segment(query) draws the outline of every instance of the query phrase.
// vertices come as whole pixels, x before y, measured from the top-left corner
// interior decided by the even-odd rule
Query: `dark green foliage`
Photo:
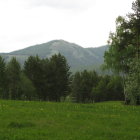
[[[7,65],[7,70],[6,68],[7,72],[8,86],[8,90],[9,98],[12,99],[16,99],[20,98],[21,94],[20,93],[20,77],[21,69],[20,65],[16,59],[17,58],[12,58],[11,60]]]
[[[42,95],[44,92],[44,83],[45,85],[44,80],[44,72],[43,61],[37,56],[31,56],[26,60],[28,61],[25,61],[24,67],[24,71],[27,76],[33,83],[36,88],[36,89],[38,96],[39,99],[43,99],[42,98],[43,95]]]
[[[60,100],[61,97],[66,97],[68,93],[69,87],[69,75],[70,77],[69,67],[65,58],[65,57],[60,54],[56,55],[54,55],[49,59],[41,59],[37,56],[30,56],[27,61],[25,61],[24,67],[24,71],[27,76],[32,82],[36,88],[36,91],[40,100],[61,101]]]
[[[21,73],[20,78],[21,79],[20,84],[20,90],[21,98],[19,99],[26,100],[32,100],[37,99],[36,90],[31,80],[23,73]]]
[[[4,90],[7,96],[7,98],[11,99],[26,100],[33,100],[54,101],[59,102],[63,99],[64,101],[67,96],[71,97],[70,96],[70,92],[74,100],[73,101],[85,103],[88,102],[97,102],[109,100],[122,100],[122,87],[121,89],[122,83],[120,82],[119,84],[120,77],[116,78],[115,78],[111,76],[100,76],[94,71],[89,71],[85,70],[81,72],[76,72],[71,78],[70,76],[71,74],[69,70],[70,68],[66,61],[65,57],[60,54],[57,55],[53,55],[50,59],[41,59],[37,56],[31,56],[25,61],[24,68],[25,69],[21,70],[20,66],[16,59],[17,58],[12,58],[10,62],[7,64],[6,71],[7,79],[8,81],[7,92]],[[119,94],[118,92],[119,89]]]
[[[81,88],[81,97],[82,95],[81,101],[84,102],[93,102],[94,98],[93,100],[92,88],[96,86],[98,81],[98,77],[96,72],[95,71],[89,72],[88,73],[85,69],[85,71],[81,72],[81,82],[80,80]]]
[[[42,79],[42,90],[41,99],[45,101],[50,99],[47,97],[49,96],[50,90],[50,82],[51,78],[52,74],[51,76],[51,70],[52,72],[50,65],[50,60],[46,58],[47,59],[43,59],[42,62],[42,67],[43,69],[42,76],[43,74]]]
[[[108,84],[107,85],[108,94],[107,95],[107,100],[124,100],[123,85],[123,81],[122,77],[118,76],[112,76]]]
[[[80,72],[76,72],[73,78],[72,85],[72,97],[75,99],[72,101],[81,102],[81,91],[80,93],[81,89],[81,85],[80,80],[81,82],[81,76]]]
[[[4,60],[0,55],[0,97],[3,98],[7,98],[6,92],[5,88],[6,89],[7,80],[6,77],[6,65]]]
[[[124,99],[123,90],[122,82],[122,78],[118,76],[107,76],[109,75],[104,76],[100,76],[94,71],[89,72],[85,70],[86,71],[81,72],[77,72],[73,77],[72,88],[72,95],[75,99],[76,102],[80,102],[84,103],[89,102],[98,102],[112,100],[122,100]]]
[[[109,98],[107,86],[110,80],[110,76],[106,76],[104,77],[100,77],[100,79],[96,87],[93,88],[92,91],[95,103],[96,102],[106,101],[107,99],[108,98]],[[109,93],[112,94],[114,93]]]
[[[60,54],[56,55],[53,55],[50,59],[50,71],[51,69],[49,76],[50,79],[49,84],[49,100],[54,101],[60,101],[61,96],[62,97],[66,97],[68,93],[69,87],[69,79],[70,73],[69,71],[70,67],[69,67],[65,58],[65,57]]]
[[[123,88],[122,78],[118,76],[103,76],[105,77],[100,77],[100,80],[95,88],[94,87],[92,91],[93,93],[95,102],[107,101],[111,101],[111,100],[115,101],[116,100],[122,100],[124,99]]]
[[[60,54],[56,55],[54,55],[49,59],[41,59],[37,56],[31,56],[26,60],[24,65],[24,69],[22,70],[18,61],[13,57],[9,63],[5,66],[4,58],[0,57],[0,94],[1,98],[12,99],[17,100],[35,100],[37,99],[45,101],[47,100],[52,101],[60,101],[63,96],[64,100],[65,98],[69,93],[70,89],[70,78],[69,78],[71,73],[69,71],[70,68],[66,61],[65,57]]]

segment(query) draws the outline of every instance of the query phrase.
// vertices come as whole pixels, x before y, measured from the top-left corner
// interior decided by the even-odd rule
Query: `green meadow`
[[[61,103],[44,102],[32,101],[10,101],[0,100],[0,140],[140,140],[140,106],[126,106],[122,103],[118,101],[119,102],[106,102],[90,104]]]

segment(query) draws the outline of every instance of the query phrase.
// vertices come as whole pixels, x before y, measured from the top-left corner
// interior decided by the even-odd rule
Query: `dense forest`
[[[119,16],[116,20],[116,31],[110,34],[108,42],[109,48],[104,55],[104,63],[103,68],[112,70],[114,73],[114,75],[100,75],[93,71],[89,71],[85,70],[81,72],[77,72],[73,74],[70,72],[70,68],[65,57],[59,53],[52,56],[53,57],[42,59],[37,56],[30,56],[25,62],[22,68],[14,56],[7,64],[4,59],[5,58],[0,57],[0,96],[2,99],[25,100],[34,100],[51,101],[55,101],[59,102],[63,100],[67,100],[69,99],[74,102],[82,103],[93,102],[98,102],[112,100],[125,100],[126,104],[140,105],[140,1],[136,0],[132,5],[133,12],[126,15],[126,17]]]
[[[53,56],[49,59],[41,59],[37,56],[33,57],[34,56],[30,56],[27,61],[25,61],[23,70],[22,67],[21,69],[19,62],[15,59],[17,58],[12,58],[10,62],[6,65],[4,61],[0,56],[0,67],[1,67],[0,71],[0,75],[2,75],[0,83],[1,91],[1,98],[10,99],[17,99],[32,100],[36,99],[43,100],[56,101],[60,101],[60,97],[66,97],[68,93],[69,77],[70,76],[69,67],[66,62],[65,58],[59,54]]]
[[[73,75],[70,71],[70,68],[66,61],[65,57],[60,54],[54,55],[49,59],[41,59],[37,56],[30,56],[24,64],[24,66],[22,69],[16,58],[12,58],[10,62],[6,64],[1,56],[0,59],[0,74],[2,75],[0,83],[0,93],[1,98],[5,99],[24,100],[31,100],[54,101],[59,101],[67,99],[71,99],[71,101],[76,102],[84,102],[82,103],[91,102],[96,102],[110,100],[123,100],[123,89],[122,84],[122,80],[120,76],[103,76],[99,75],[94,71],[87,71],[77,72]]]

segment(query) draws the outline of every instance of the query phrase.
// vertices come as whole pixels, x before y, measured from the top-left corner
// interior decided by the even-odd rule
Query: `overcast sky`
[[[116,17],[120,15],[124,15],[131,11],[131,5],[133,0],[0,0],[0,52],[8,52],[19,49],[27,47],[33,45],[47,42],[51,40],[57,39],[61,39],[81,45],[83,47],[95,47],[107,44],[107,40],[110,32],[115,30],[115,21]]]

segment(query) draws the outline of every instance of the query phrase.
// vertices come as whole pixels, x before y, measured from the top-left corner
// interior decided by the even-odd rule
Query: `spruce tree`
[[[6,75],[6,65],[4,60],[0,55],[0,97],[3,98],[7,98],[7,93],[6,88],[7,90],[6,86],[7,82]]]
[[[59,53],[60,54],[57,54],[53,55],[50,59],[50,71],[51,69],[50,74],[51,76],[49,88],[49,100],[56,101],[60,101],[61,97],[65,98],[67,95],[69,91],[69,83],[70,85],[69,81],[70,73],[70,68],[66,60],[66,58]]]
[[[37,56],[31,56],[25,61],[24,66],[24,72],[28,78],[32,81],[33,84],[36,89],[37,94],[39,99],[42,100],[44,92],[44,79],[43,81],[44,77],[44,73],[42,60]]]
[[[7,72],[8,86],[9,94],[9,98],[12,99],[19,99],[21,95],[20,88],[20,80],[21,68],[19,62],[16,60],[17,59],[13,57],[7,65],[7,69],[6,67]]]

